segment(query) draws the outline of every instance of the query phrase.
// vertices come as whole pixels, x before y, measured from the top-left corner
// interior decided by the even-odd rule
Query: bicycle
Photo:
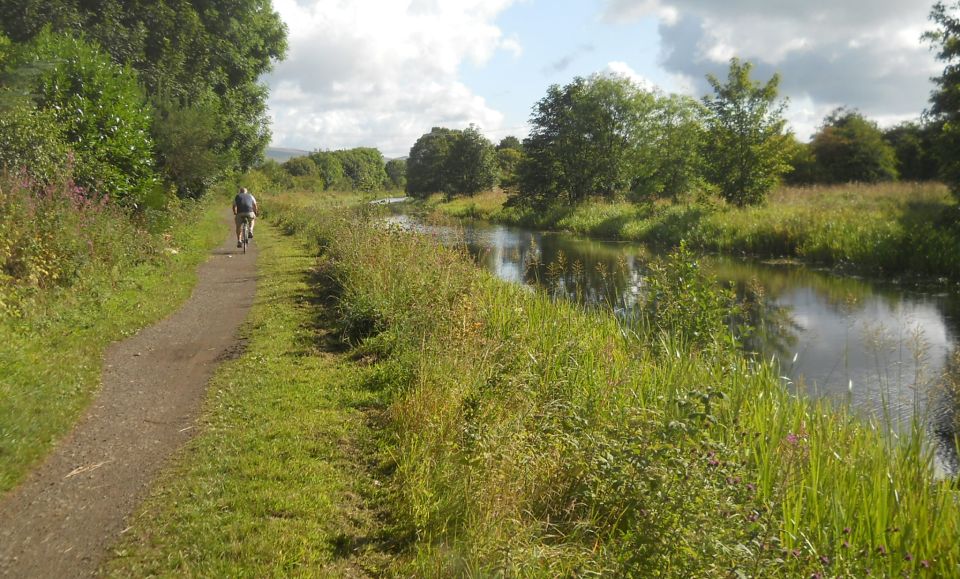
[[[250,216],[243,216],[241,219],[241,242],[243,253],[245,254],[247,250],[247,246],[249,242],[250,236],[250,228],[251,220]]]

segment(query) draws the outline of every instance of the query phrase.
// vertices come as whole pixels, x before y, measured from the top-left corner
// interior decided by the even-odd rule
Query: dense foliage
[[[960,9],[960,0],[949,4],[940,1],[933,5],[930,16],[931,20],[939,27],[935,30],[928,32],[923,36],[937,49],[937,58],[946,64],[943,73],[934,79],[937,87],[931,96],[931,115],[940,128],[940,134],[938,138],[938,152],[942,176],[956,195],[960,196],[960,19],[956,14]]]
[[[726,199],[737,204],[758,203],[788,168],[789,137],[783,133],[782,104],[776,104],[776,77],[762,87],[749,79],[750,65],[733,60],[727,86],[710,77],[717,95],[705,98],[702,105],[691,98],[643,89],[624,76],[600,75],[577,79],[565,86],[551,85],[546,96],[535,105],[531,120],[532,130],[523,145],[523,156],[517,169],[519,188],[514,201],[529,205],[577,204],[591,197],[611,199],[627,195],[642,201],[717,188]]]
[[[258,80],[286,50],[285,28],[267,0],[174,0],[155,2],[13,0],[0,4],[0,31],[12,39],[12,49],[0,48],[0,62],[5,69],[0,81],[4,102],[28,89],[17,106],[16,125],[29,134],[28,140],[48,146],[60,138],[77,154],[77,181],[92,186],[88,170],[103,172],[96,180],[103,193],[118,196],[140,194],[147,166],[158,169],[181,196],[198,197],[227,170],[249,167],[260,160],[269,135],[266,112],[266,87]],[[96,95],[95,106],[128,107],[121,127],[112,127],[105,116],[98,121],[59,118],[72,113],[61,110],[64,99],[74,99],[68,104],[90,106],[90,95]],[[38,176],[51,174],[43,152],[34,155],[20,144],[0,159],[9,168],[25,167]],[[60,135],[37,132],[38,123],[25,113],[34,107],[37,115],[53,109],[59,121],[73,123]],[[107,145],[88,138],[81,141],[83,125],[89,129],[99,123],[99,129],[123,145]],[[147,149],[154,157],[149,164],[118,157],[139,155]],[[123,78],[110,81],[105,94],[100,95],[94,87],[112,74]],[[143,105],[143,95],[132,97],[130,91],[139,84],[144,87],[150,106]],[[144,127],[130,120],[135,108],[148,120]],[[29,90],[38,75],[45,78],[42,91]],[[126,183],[113,168],[132,173]],[[87,97],[73,95],[83,82]],[[4,54],[18,54],[15,61]],[[111,151],[92,152],[105,147]]]
[[[412,147],[406,165],[406,190],[410,195],[423,196],[440,191],[450,197],[456,194],[472,195],[496,186],[499,179],[498,157],[494,145],[480,133],[479,128],[472,126],[460,131],[437,126],[420,137]]]
[[[716,76],[709,75],[708,80],[715,93],[702,99],[709,112],[706,119],[707,137],[704,146],[708,179],[718,187],[720,193],[726,200],[741,206],[760,203],[788,170],[789,140],[784,133],[785,120],[782,115],[786,102],[777,101],[779,78],[776,74],[765,85],[751,79],[752,64],[733,58],[731,62],[726,82],[722,83]]]
[[[150,135],[151,119],[147,102],[131,69],[117,65],[95,48],[81,40],[57,35],[45,31],[24,47],[22,58],[30,58],[50,64],[35,79],[31,86],[38,110],[50,111],[63,137],[74,153],[74,178],[80,187],[122,199],[126,198],[137,201],[146,198],[157,180],[154,168],[154,145]]]
[[[642,90],[624,76],[596,75],[589,78],[578,78],[564,87],[554,85],[549,88],[546,96],[535,104],[531,119],[531,131],[523,146],[525,157],[519,169],[520,197],[537,205],[558,202],[577,203],[592,195],[610,197],[628,190],[635,177],[637,148],[645,136],[641,125],[650,117],[655,106],[655,96]]]
[[[884,138],[883,134],[874,122],[870,121],[857,111],[840,108],[828,115],[822,128],[812,139],[811,146],[818,168],[817,175],[821,181],[829,183],[858,182],[872,183],[897,179],[897,159],[895,150]]]

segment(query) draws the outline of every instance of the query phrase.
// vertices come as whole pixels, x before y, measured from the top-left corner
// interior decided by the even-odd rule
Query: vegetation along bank
[[[768,368],[740,356],[725,325],[732,298],[703,277],[689,254],[677,252],[651,276],[652,296],[641,322],[628,326],[606,311],[589,310],[497,281],[474,267],[458,251],[438,247],[434,240],[383,228],[364,214],[320,209],[315,198],[271,200],[269,221],[311,245],[321,255],[316,275],[333,285],[327,312],[335,312],[334,335],[363,370],[327,391],[334,401],[371,397],[378,433],[372,435],[378,490],[370,494],[390,526],[391,556],[376,563],[378,572],[433,576],[495,573],[551,576],[595,572],[624,576],[711,576],[724,575],[780,576],[949,575],[958,572],[955,535],[959,514],[951,482],[934,480],[929,453],[920,446],[922,424],[897,438],[887,435],[884,423],[865,423],[837,410],[789,396]],[[181,528],[221,529],[192,514],[197,501],[166,500],[163,535],[147,530],[128,557],[204,569],[206,554],[157,539],[177,536]],[[257,378],[256,387],[238,382],[215,395],[214,415],[246,417],[258,406],[235,405],[232,392],[254,392],[290,370],[281,365]],[[268,493],[253,520],[282,511],[277,528],[326,505],[278,500]],[[274,467],[237,465],[219,470],[216,489],[240,489]],[[191,453],[198,477],[184,479],[183,497],[207,496],[206,453]],[[324,359],[324,341],[305,335],[291,353],[313,368],[312,355]],[[231,557],[257,559],[269,552],[229,532]],[[239,367],[286,354],[271,350],[269,357],[255,346]],[[210,428],[214,437],[262,421],[243,419],[232,426]],[[309,301],[288,296],[302,309]]]

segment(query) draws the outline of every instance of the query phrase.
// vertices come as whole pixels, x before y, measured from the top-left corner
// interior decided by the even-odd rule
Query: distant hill
[[[265,154],[266,158],[282,163],[292,158],[307,155],[312,151],[309,151],[289,148],[271,147],[267,147]]]

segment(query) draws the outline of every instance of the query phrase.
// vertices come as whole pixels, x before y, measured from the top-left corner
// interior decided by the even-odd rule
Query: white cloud
[[[855,107],[878,121],[915,117],[925,108],[932,85],[928,79],[943,70],[919,36],[932,26],[927,19],[931,3],[908,0],[809,0],[802,2],[751,0],[606,0],[605,19],[609,22],[629,23],[645,17],[657,17],[660,23],[661,59],[666,71],[695,80],[699,93],[709,90],[703,80],[708,72],[723,78],[729,57],[736,56],[756,63],[755,78],[767,79],[776,71],[782,75],[781,89],[792,101],[790,114],[800,135],[822,122],[822,116],[813,123],[810,114],[825,114],[837,106]]]
[[[648,90],[653,90],[657,88],[655,84],[637,72],[625,62],[618,61],[608,62],[605,71],[606,72],[625,77],[641,88]]]
[[[482,66],[499,50],[518,56],[523,50],[517,38],[506,38],[493,23],[496,16],[515,0],[274,0],[274,7],[290,28],[288,57],[265,79],[271,87],[270,106],[274,144],[305,149],[332,149],[375,145],[388,156],[405,155],[415,140],[433,126],[464,127],[473,122],[488,131],[497,131],[504,117],[458,80],[459,69],[466,62]]]

